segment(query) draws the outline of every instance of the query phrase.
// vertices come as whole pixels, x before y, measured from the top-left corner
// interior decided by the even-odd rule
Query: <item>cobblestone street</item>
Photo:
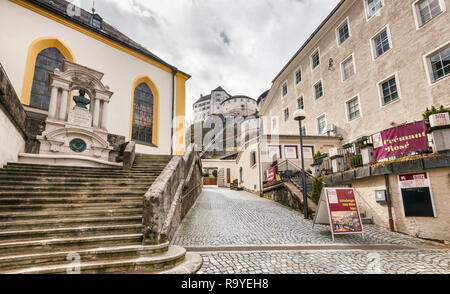
[[[372,225],[364,225],[365,234],[364,239],[359,235],[338,235],[335,242],[332,241],[329,226],[317,225],[312,230],[312,221],[304,219],[301,213],[275,202],[246,193],[211,187],[206,187],[195,206],[186,217],[173,241],[174,244],[182,246],[189,250],[201,252],[204,262],[203,266],[199,273],[273,273],[284,274],[315,273],[450,273],[450,250],[444,247],[436,249],[436,244],[401,234],[391,232]]]

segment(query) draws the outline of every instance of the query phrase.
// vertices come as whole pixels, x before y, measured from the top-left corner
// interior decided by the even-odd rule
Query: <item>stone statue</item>
[[[87,92],[83,89],[80,89],[79,92],[79,96],[75,96],[73,99],[76,104],[75,107],[81,108],[83,109],[87,109],[87,105],[91,104],[90,103],[90,100],[84,97],[86,93]]]

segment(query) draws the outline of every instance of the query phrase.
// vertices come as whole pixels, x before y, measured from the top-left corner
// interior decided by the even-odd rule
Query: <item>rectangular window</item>
[[[284,83],[282,87],[282,91],[283,97],[287,95],[288,93],[288,87],[287,83]]]
[[[252,152],[251,153],[251,163],[250,161],[252,168],[256,163],[256,152],[254,151]]]
[[[384,30],[383,32],[376,36],[373,40],[373,42],[375,50],[375,56],[376,58],[382,55],[391,48],[389,41],[388,33],[387,30]]]
[[[381,85],[381,90],[383,102],[383,106],[397,100],[399,97],[398,91],[396,78],[394,77],[383,83]]]
[[[429,58],[429,62],[431,67],[432,73],[432,81],[434,82],[439,80],[449,75],[450,73],[450,46],[433,55]]]
[[[352,100],[348,102],[347,101],[348,119],[350,121],[356,118],[360,117],[360,109],[359,100],[360,99],[356,98]]]
[[[326,126],[327,124],[325,114],[317,119],[318,133],[320,135],[325,133],[326,131]]]
[[[284,119],[286,123],[288,121],[290,117],[289,108],[286,108],[284,111]]]
[[[367,9],[367,14],[368,18],[370,18],[375,14],[383,7],[383,3],[382,0],[364,0],[366,1]]]
[[[288,159],[297,159],[298,157],[298,150],[297,146],[284,146],[284,150],[285,158]]]
[[[343,62],[341,66],[342,66],[342,71],[343,81],[347,80],[349,78],[354,75],[355,71],[354,68],[353,57],[350,57],[350,58]]]
[[[340,44],[344,43],[350,36],[349,25],[348,27],[348,22],[347,20],[338,28],[339,44]]]
[[[315,69],[319,64],[320,66],[320,54],[318,49],[311,57],[312,69]]]
[[[297,101],[297,109],[301,109],[304,110],[304,101],[303,97],[300,97]]]
[[[295,72],[295,76],[296,84],[299,84],[302,80],[302,76],[301,69],[299,69]]]
[[[314,90],[315,98],[316,100],[323,96],[323,88],[321,80],[319,83],[318,83],[314,86]]]
[[[277,118],[275,117],[273,118],[272,119],[272,131],[276,131],[277,129]]]
[[[442,11],[440,3],[440,0],[422,0],[417,3],[417,10],[419,15],[420,21],[420,26],[424,25],[434,18],[439,15]]]

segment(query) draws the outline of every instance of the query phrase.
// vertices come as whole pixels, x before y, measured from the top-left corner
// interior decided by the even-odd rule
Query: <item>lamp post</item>
[[[308,220],[308,198],[307,193],[306,180],[304,162],[303,142],[302,123],[302,119],[303,121],[306,117],[306,113],[303,109],[299,109],[295,111],[293,116],[295,120],[299,122],[300,142],[301,157],[302,165],[302,172],[303,202],[304,218]]]

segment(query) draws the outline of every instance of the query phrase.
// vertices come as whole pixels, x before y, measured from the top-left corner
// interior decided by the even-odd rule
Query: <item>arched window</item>
[[[141,83],[135,88],[134,95],[134,99],[132,131],[132,140],[143,143],[153,145],[152,139],[153,137],[153,111],[154,97],[152,92],[149,87],[146,83]]]
[[[48,110],[50,101],[49,74],[53,73],[55,68],[62,70],[62,64],[64,57],[62,53],[58,49],[54,47],[50,47],[43,50],[38,54],[36,60],[33,80],[30,101],[30,106],[36,108],[44,110]]]

